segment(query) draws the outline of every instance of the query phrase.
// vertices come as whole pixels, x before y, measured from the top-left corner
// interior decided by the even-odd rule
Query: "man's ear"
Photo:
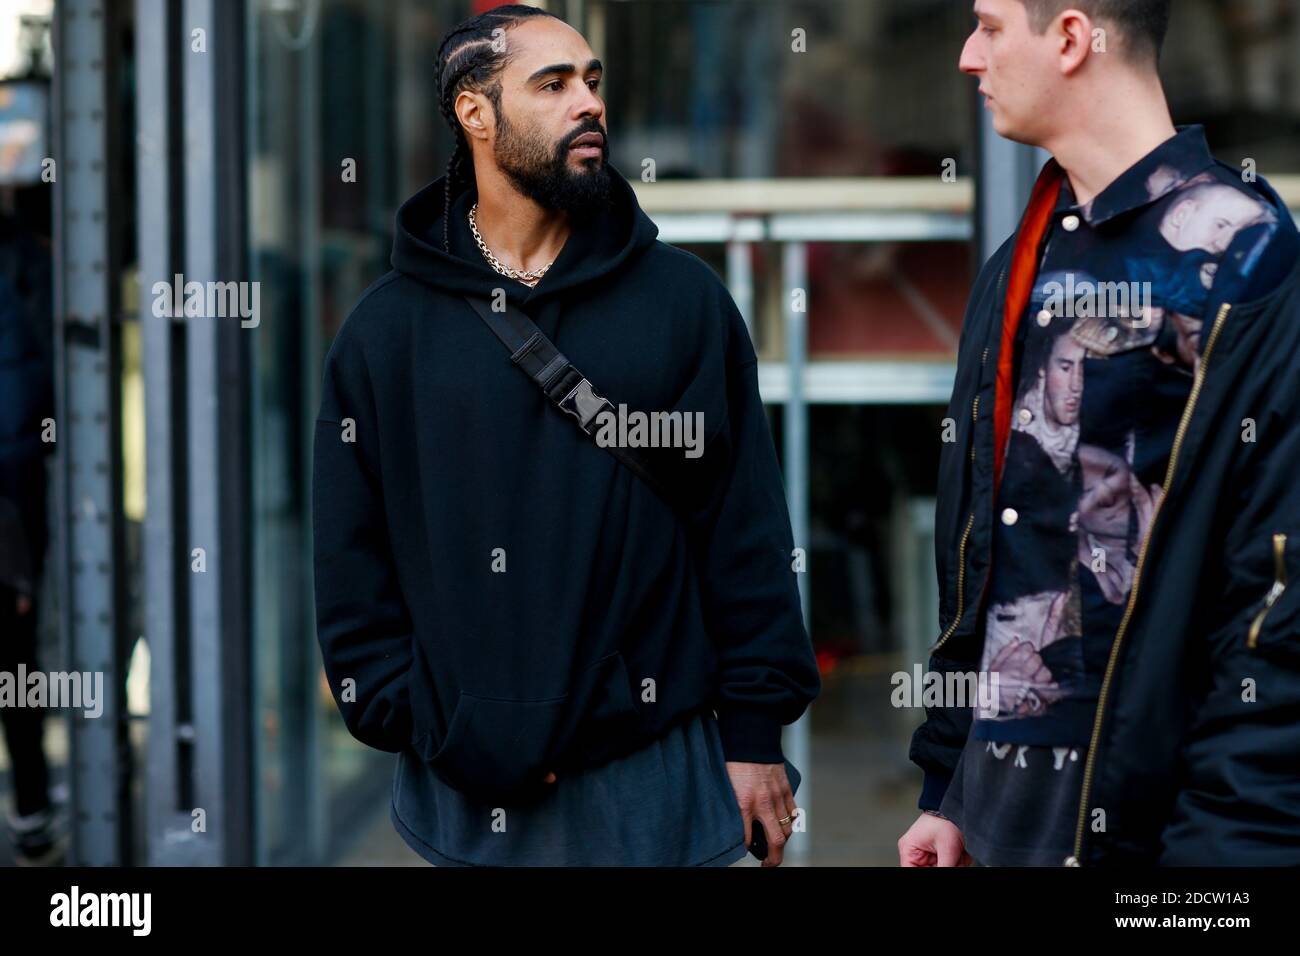
[[[463,89],[457,96],[454,105],[454,112],[467,137],[486,142],[495,123],[495,119],[490,102],[481,93]]]
[[[1077,10],[1065,10],[1050,28],[1058,43],[1061,59],[1062,72],[1066,75],[1071,75],[1085,64],[1092,51],[1094,23],[1087,15]]]
[[[1191,199],[1184,197],[1175,201],[1162,220],[1161,226],[1180,230],[1185,224],[1193,209],[1193,203]]]

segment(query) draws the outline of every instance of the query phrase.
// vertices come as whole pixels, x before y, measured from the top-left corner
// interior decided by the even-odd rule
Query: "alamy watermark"
[[[28,708],[81,709],[86,717],[93,720],[103,714],[103,672],[58,672],[28,671],[25,664],[20,663],[16,672],[0,671],[0,708]]]
[[[654,412],[628,411],[627,405],[619,404],[616,411],[606,410],[597,414],[595,419],[599,426],[595,436],[596,443],[602,447],[665,448],[684,448],[686,458],[699,458],[703,453],[705,430],[703,412]]]
[[[924,670],[918,662],[911,672],[897,671],[891,677],[891,683],[894,687],[890,699],[894,707],[936,708],[941,707],[972,708],[978,707],[981,717],[997,717],[999,705],[999,672],[973,671],[955,671],[944,673]]]
[[[50,898],[51,909],[49,918],[50,926],[58,928],[127,928],[137,937],[151,935],[152,894],[148,892],[84,892],[75,883],[68,891],[53,894]]]
[[[256,328],[260,322],[260,282],[185,281],[184,275],[177,273],[172,282],[158,281],[150,288],[153,295],[152,314],[158,318],[239,318],[243,328]]]
[[[1148,282],[1099,282],[1088,279],[1075,281],[1075,273],[1066,273],[1065,282],[1054,280],[1045,283],[1043,289],[1045,297],[1044,309],[1059,318],[1131,318],[1133,327],[1139,329],[1146,328],[1151,324],[1152,308],[1152,284]]]

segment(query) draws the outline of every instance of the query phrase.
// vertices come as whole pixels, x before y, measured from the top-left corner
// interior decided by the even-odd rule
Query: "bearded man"
[[[466,21],[445,36],[437,61],[439,105],[457,140],[447,173],[399,209],[391,272],[368,290],[342,327],[327,356],[314,451],[315,580],[319,639],[330,685],[350,733],[369,746],[399,754],[390,815],[412,849],[434,865],[727,865],[742,860],[759,824],[768,849],[763,865],[778,866],[795,824],[797,772],[781,753],[782,726],[799,718],[821,687],[792,568],[792,534],[774,447],[757,384],[756,356],[743,319],[719,278],[699,258],[663,244],[624,178],[610,164],[602,65],[578,31],[539,9],[506,5]],[[643,470],[594,441],[597,413],[622,404],[639,411],[704,415],[704,450],[657,449]],[[518,348],[502,346],[519,329],[530,330]]]

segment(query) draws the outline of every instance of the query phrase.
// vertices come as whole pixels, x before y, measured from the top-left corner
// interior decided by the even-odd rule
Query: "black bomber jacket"
[[[1204,331],[1203,359],[1175,439],[1164,494],[1141,552],[1125,617],[1113,640],[1088,752],[1072,852],[1063,865],[1300,864],[1300,480],[1300,265],[1299,261],[1279,287],[1261,300],[1222,303]],[[1006,286],[1021,227],[988,261],[977,278],[964,319],[954,389],[947,415],[958,423],[957,439],[942,448],[935,535],[941,634],[930,652],[930,672],[977,671],[984,638],[983,590],[989,574],[994,512],[994,409]],[[971,729],[971,708],[931,707],[913,738],[909,756],[927,775],[920,808],[936,811]],[[1253,186],[1289,221],[1285,204],[1262,179]],[[1247,421],[1254,423],[1254,441],[1242,440]]]

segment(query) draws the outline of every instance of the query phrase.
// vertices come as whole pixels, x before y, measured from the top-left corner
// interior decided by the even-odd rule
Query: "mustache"
[[[567,150],[577,138],[588,133],[597,133],[602,136],[604,148],[608,148],[609,140],[607,132],[597,121],[594,120],[574,130],[563,138],[559,144],[561,150]]]

